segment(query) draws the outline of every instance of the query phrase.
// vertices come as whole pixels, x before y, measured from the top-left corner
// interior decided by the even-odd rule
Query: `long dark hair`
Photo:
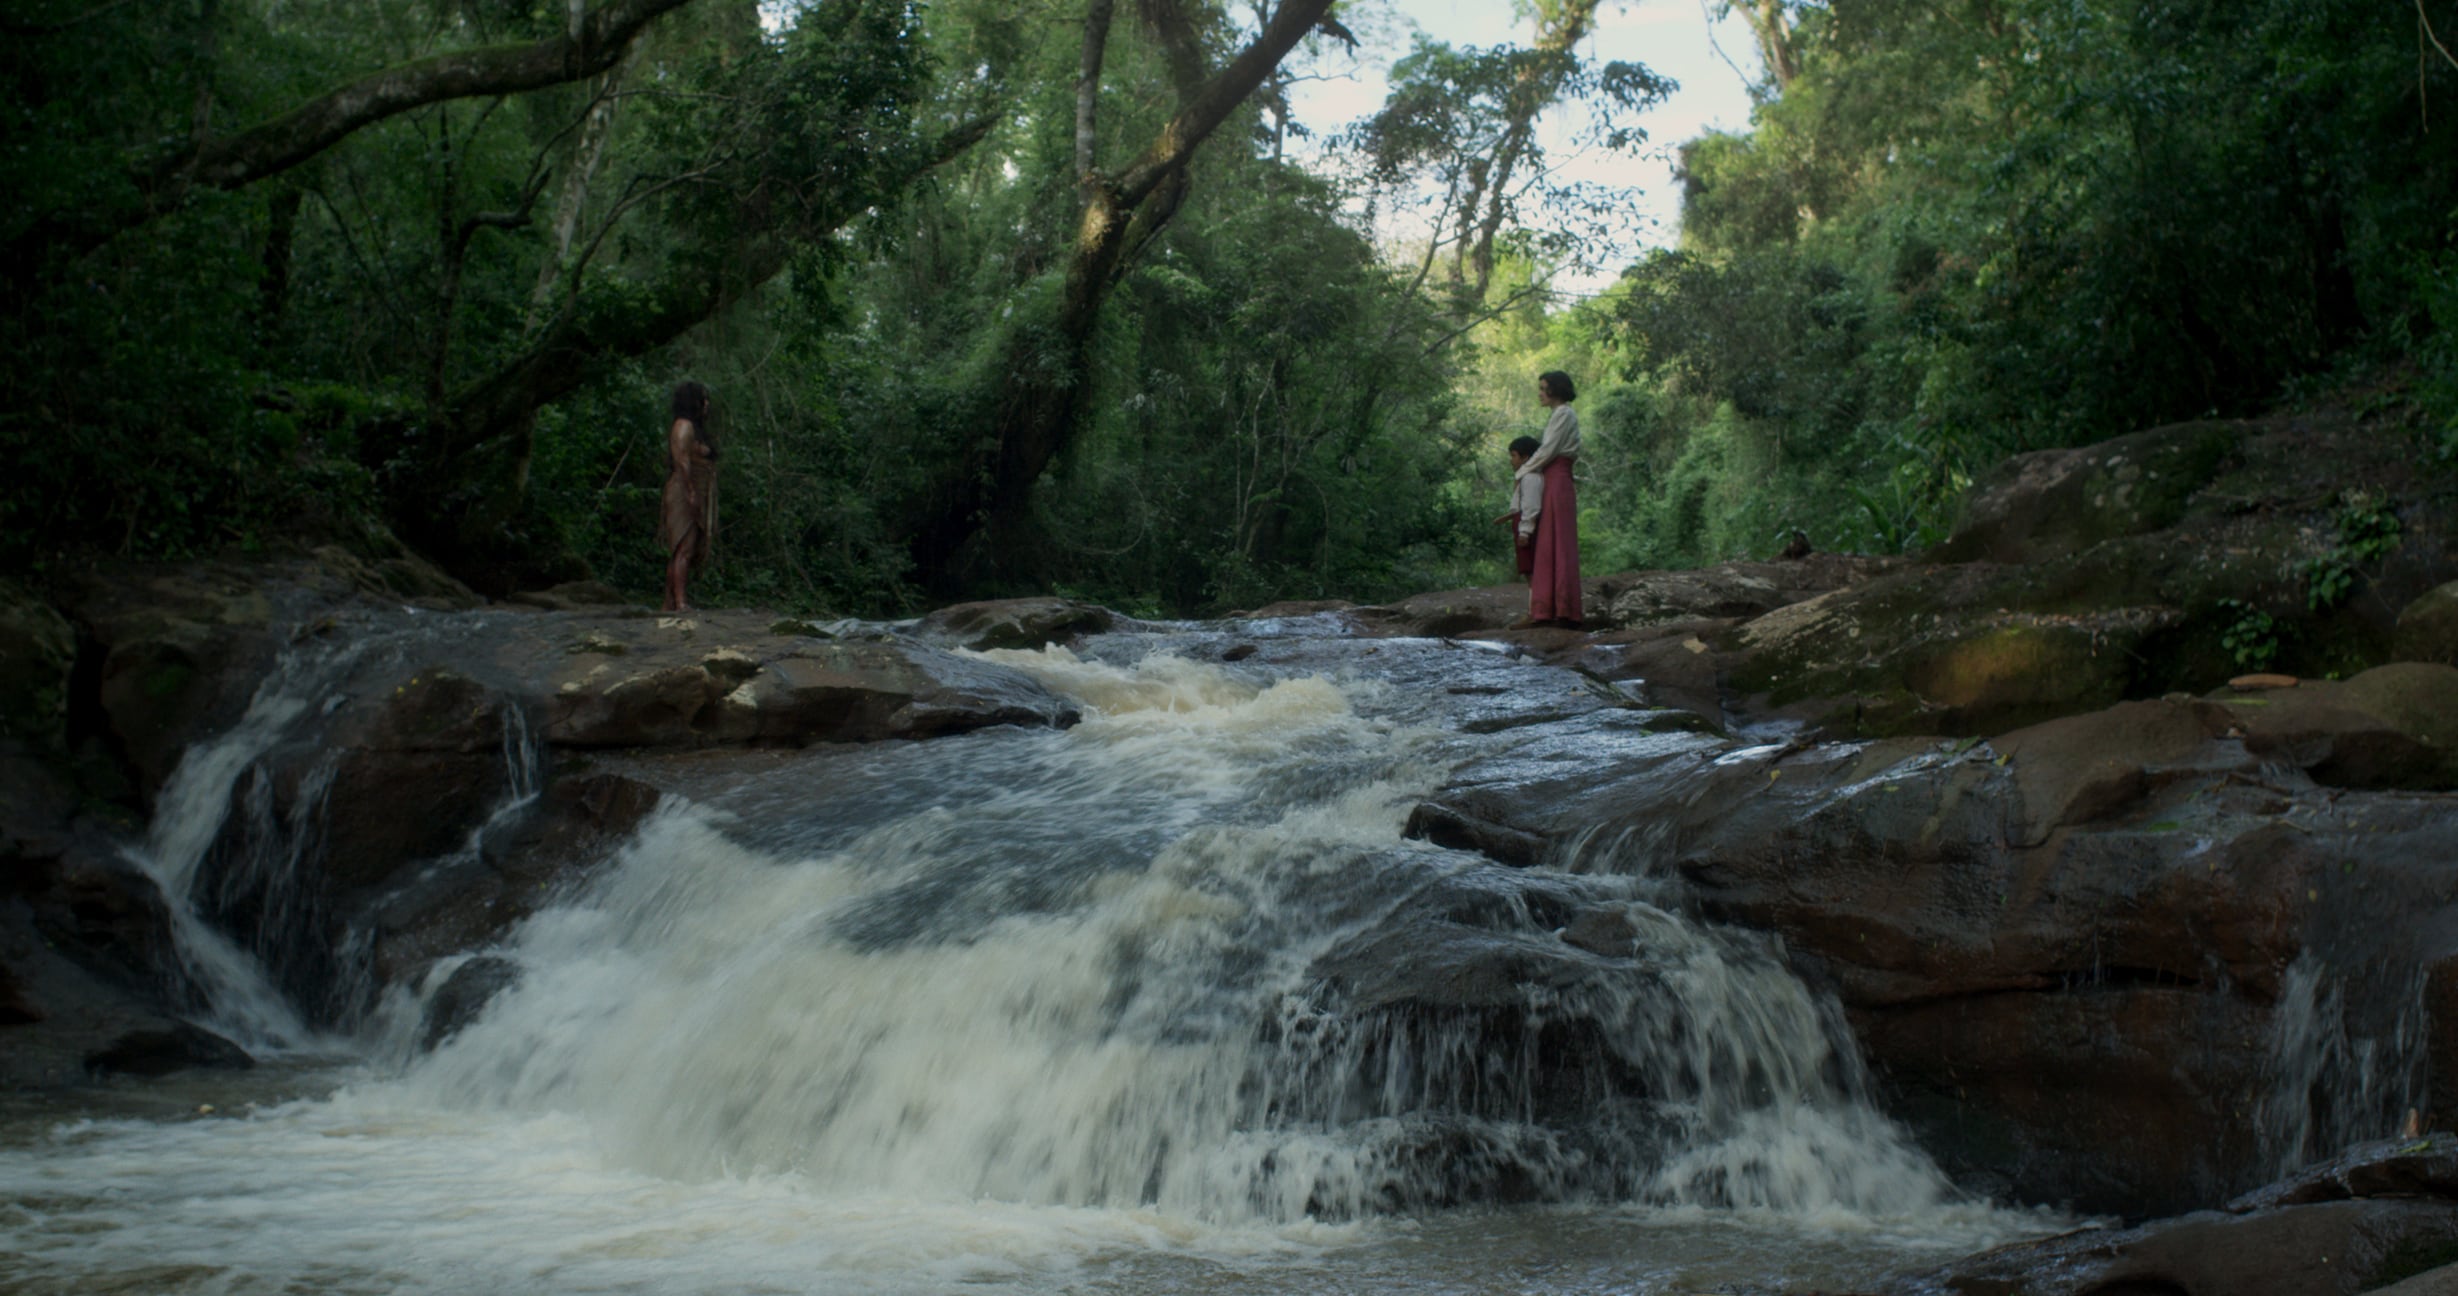
[[[717,457],[718,447],[710,422],[713,395],[705,385],[695,380],[684,380],[674,387],[670,401],[671,418],[691,422],[695,436],[707,449],[712,460]]]
[[[1541,373],[1538,380],[1545,385],[1551,394],[1564,403],[1574,402],[1576,398],[1576,390],[1571,378],[1567,373],[1558,370]]]

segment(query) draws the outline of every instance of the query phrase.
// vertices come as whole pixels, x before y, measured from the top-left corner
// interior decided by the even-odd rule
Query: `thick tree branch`
[[[159,176],[212,187],[235,188],[300,164],[359,130],[411,109],[453,99],[523,93],[601,74],[614,66],[633,39],[650,21],[693,0],[612,0],[586,17],[577,36],[568,32],[529,44],[445,53],[387,69],[328,93],[258,127],[211,142],[156,169]]]
[[[1144,153],[1121,173],[1117,188],[1121,201],[1131,206],[1154,190],[1168,171],[1184,165],[1201,143],[1247,98],[1329,9],[1333,0],[1286,0],[1260,34],[1226,67],[1208,80],[1161,130]]]
[[[411,110],[457,99],[522,93],[594,76],[610,69],[649,22],[694,0],[609,0],[571,31],[531,43],[441,54],[384,69],[332,91],[256,127],[216,139],[199,135],[172,157],[136,169],[131,178],[137,199],[111,210],[54,211],[37,220],[9,244],[7,261],[22,282],[47,252],[81,253],[177,209],[187,193],[197,187],[232,189],[293,169],[358,131]]]

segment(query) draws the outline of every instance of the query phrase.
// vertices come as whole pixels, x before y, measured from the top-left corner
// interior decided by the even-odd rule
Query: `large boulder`
[[[1890,1291],[1907,1296],[2118,1296],[2129,1293],[2193,1296],[2349,1296],[2369,1292],[2394,1292],[2402,1296],[2443,1296],[2458,1288],[2458,1140],[2441,1135],[2407,1144],[2373,1143],[2218,1208],[2126,1228],[2095,1228],[1992,1250],[1892,1284]]]
[[[2248,1105],[2314,1102],[2337,1114],[2310,1124],[2305,1143],[2389,1126],[2409,1098],[2395,1083],[2352,1095],[2353,1072],[2313,1071],[2314,1094],[2281,1095],[2290,1071],[2277,1052],[2283,1015],[2331,1004],[2324,1049],[2414,1048],[2407,1062],[2447,1086],[2423,1041],[2458,1037],[2458,991],[2433,999],[2419,1022],[2413,969],[2458,959],[2458,879],[2437,862],[2458,856],[2458,824],[2438,799],[2323,785],[2333,750],[2249,752],[2244,725],[2265,707],[2247,698],[2148,700],[2041,723],[1991,740],[1908,737],[1873,742],[1746,745],[1710,735],[1649,732],[1644,713],[1596,712],[1534,727],[1505,752],[1469,763],[1410,821],[1413,833],[1515,864],[1678,872],[1689,901],[1714,920],[1779,934],[1799,971],[1837,994],[1892,1107],[1955,1174],[1989,1192],[2131,1214],[2184,1209],[2243,1190],[2262,1167],[2300,1150]],[[2350,681],[2349,696],[2413,695],[2419,666],[2394,668],[2403,690]]]
[[[2458,664],[2458,580],[2439,585],[2410,601],[2399,612],[2393,639],[2393,654],[2400,660]]]
[[[439,958],[480,948],[612,853],[656,802],[649,788],[590,767],[586,753],[925,738],[1003,724],[1071,725],[1077,708],[1023,672],[882,633],[843,639],[751,612],[706,612],[680,618],[614,613],[517,612],[450,622],[380,620],[351,629],[327,668],[299,667],[325,699],[230,786],[231,811],[199,870],[211,917],[241,937],[312,1017],[343,1022],[364,1009],[372,989],[420,979]]]
[[[569,773],[550,784],[532,807],[490,828],[473,849],[401,879],[367,906],[362,922],[373,931],[372,972],[381,984],[416,984],[438,960],[489,947],[529,914],[569,893],[615,855],[659,803],[660,793],[645,784],[615,773]],[[467,972],[460,993],[464,999],[479,998],[504,984],[493,973]],[[461,1010],[445,1009],[447,1019]]]
[[[2213,695],[2249,751],[2256,756],[2295,764],[2318,782],[2334,787],[2458,790],[2458,668],[2433,663],[2403,662],[2376,668],[2345,682],[2303,681],[2299,686],[2248,693],[2229,690]]]
[[[106,731],[102,736],[128,768],[140,796],[149,797],[160,788],[190,744],[236,720],[292,635],[306,637],[331,626],[337,609],[372,606],[443,610],[476,606],[476,595],[380,535],[374,557],[327,545],[303,556],[266,562],[206,561],[182,564],[111,564],[97,566],[70,579],[61,606],[87,640],[93,661],[91,696],[84,699]]]
[[[2083,551],[2107,540],[2162,530],[2183,519],[2193,498],[2241,450],[2243,424],[2190,423],[2135,433],[2077,449],[2049,450],[2013,456],[1992,470],[1968,492],[1956,529],[1933,556],[1940,561],[2038,562]]]
[[[1075,707],[1019,671],[897,639],[832,640],[771,632],[767,619],[747,614],[702,613],[691,619],[572,618],[510,637],[494,657],[551,744],[579,748],[736,744],[787,745],[924,737],[1002,724],[1067,725],[1078,717]]]
[[[1790,710],[1842,736],[1917,733],[1986,734],[2096,708],[2121,700],[2137,687],[2140,653],[2148,639],[2178,622],[2174,609],[2125,601],[2098,607],[2039,596],[2031,569],[1976,563],[1954,567],[1912,569],[1785,607],[1741,624],[1722,645],[1734,653],[1726,668],[1730,686],[1756,709]]]

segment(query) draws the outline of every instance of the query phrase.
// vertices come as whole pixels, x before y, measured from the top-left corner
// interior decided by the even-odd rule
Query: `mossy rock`
[[[2140,664],[2135,647],[2178,620],[2174,610],[2157,605],[2092,608],[2065,588],[2054,571],[1984,563],[1909,572],[1783,609],[1741,626],[1729,679],[1734,689],[1778,707],[1798,707],[1838,733],[1868,736],[1910,733],[1985,735],[2109,705],[2133,693]],[[2072,602],[2084,611],[2031,611],[2026,604]]]
[[[2408,603],[2398,614],[2391,652],[2396,660],[2450,664],[2458,664],[2458,580],[2436,587]]]
[[[0,584],[0,736],[38,747],[57,748],[64,738],[70,672],[75,659],[76,643],[73,627],[53,608],[13,586]]]
[[[2083,551],[2107,540],[2156,532],[2184,519],[2196,494],[2227,466],[2245,437],[2244,424],[2209,422],[2158,428],[2077,449],[2044,451],[2015,456],[2000,465],[1970,491],[1960,524],[1933,556],[1943,561],[2035,562]]]

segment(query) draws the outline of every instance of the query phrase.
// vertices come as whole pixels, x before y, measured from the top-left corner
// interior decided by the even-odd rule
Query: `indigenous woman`
[[[709,428],[710,392],[702,383],[686,380],[672,391],[667,445],[670,470],[663,489],[659,539],[668,554],[663,610],[670,612],[690,610],[685,598],[686,582],[710,557],[716,522],[714,461],[718,452]]]
[[[1573,469],[1580,447],[1579,425],[1571,403],[1576,399],[1573,381],[1562,371],[1549,371],[1538,377],[1539,402],[1551,412],[1536,450],[1515,472],[1516,478],[1542,477],[1541,503],[1533,543],[1533,569],[1530,575],[1530,608],[1525,625],[1582,627],[1583,617],[1577,533],[1577,508]]]

